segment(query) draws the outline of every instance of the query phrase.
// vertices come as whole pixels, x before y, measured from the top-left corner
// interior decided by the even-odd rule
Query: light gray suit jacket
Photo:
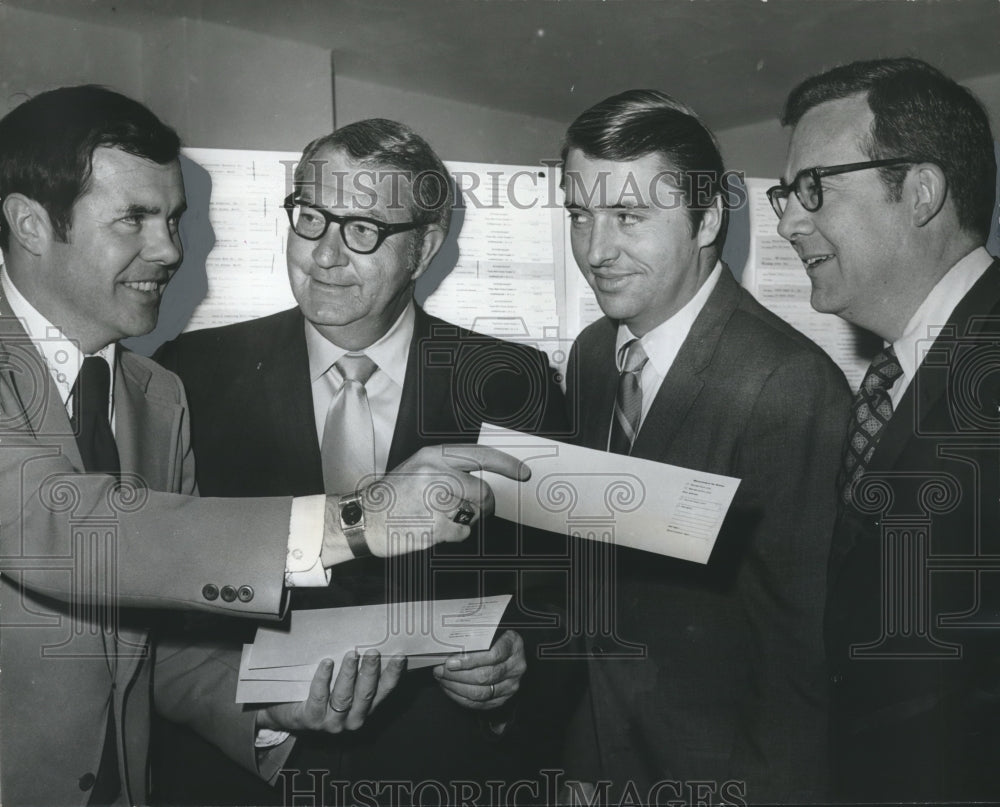
[[[224,500],[191,498],[195,487],[185,400],[180,380],[151,361],[122,350],[115,379],[115,426],[123,474],[120,488],[109,475],[85,474],[67,413],[46,367],[5,300],[0,300],[0,796],[4,805],[85,805],[101,757],[109,698],[114,700],[124,804],[145,801],[152,667],[146,630],[157,608],[195,608],[266,619],[280,614],[291,499],[241,500],[236,508]],[[179,685],[165,688],[164,709],[183,708],[184,688],[196,677],[205,685],[232,687],[231,659],[213,657],[195,648],[177,651],[157,665],[157,674]],[[253,766],[252,713],[243,714],[228,692],[219,697],[215,712],[190,717],[248,766]],[[231,600],[219,594],[227,584],[239,595]],[[104,625],[118,626],[117,644]]]

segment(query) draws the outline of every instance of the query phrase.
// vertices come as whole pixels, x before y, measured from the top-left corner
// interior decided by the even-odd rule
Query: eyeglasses
[[[778,217],[782,216],[787,204],[787,199],[793,191],[799,202],[806,211],[814,212],[820,209],[823,203],[821,178],[875,168],[881,168],[914,163],[918,161],[908,158],[892,158],[872,161],[859,162],[826,167],[816,167],[804,169],[798,172],[790,184],[785,184],[783,180],[779,184],[768,189],[766,193],[772,207]]]
[[[394,234],[411,230],[424,226],[425,222],[386,223],[370,218],[354,216],[339,216],[295,198],[295,194],[290,194],[283,202],[282,207],[286,210],[292,230],[299,236],[308,240],[319,240],[325,235],[331,223],[339,225],[341,238],[346,246],[352,251],[359,254],[369,254],[375,252],[387,237]]]

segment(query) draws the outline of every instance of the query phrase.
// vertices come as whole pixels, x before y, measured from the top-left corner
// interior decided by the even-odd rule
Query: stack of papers
[[[489,649],[511,595],[507,594],[495,597],[382,604],[341,608],[292,611],[289,627],[259,627],[253,643],[244,645],[236,698],[236,703],[283,702],[303,701],[308,695],[311,679],[323,658],[332,658],[338,666],[346,653],[353,650],[360,656],[370,649],[378,650],[384,657],[401,654],[408,656],[408,670],[440,664],[451,654]]]

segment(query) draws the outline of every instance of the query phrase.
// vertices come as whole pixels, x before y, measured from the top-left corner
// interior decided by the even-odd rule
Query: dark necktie
[[[73,389],[73,423],[77,443],[86,471],[120,475],[120,461],[109,418],[110,390],[110,369],[107,361],[97,355],[85,358]]]
[[[323,462],[325,491],[329,494],[350,493],[356,490],[361,479],[375,473],[375,450],[373,424],[365,385],[378,367],[367,355],[347,353],[334,366],[345,381],[335,396],[327,413],[321,450]]]
[[[120,461],[109,418],[110,392],[110,369],[106,360],[96,355],[85,358],[73,389],[73,424],[77,443],[86,471],[112,474],[116,476],[120,475]],[[88,803],[92,807],[112,804],[121,792],[113,702],[109,696],[106,733],[100,764]],[[113,680],[116,667],[115,647],[111,648],[109,666]]]
[[[641,421],[642,405],[641,373],[648,359],[638,339],[633,339],[620,349],[625,355],[620,376],[609,440],[609,451],[626,455],[630,453]]]
[[[852,488],[863,474],[873,455],[885,427],[893,414],[893,407],[889,391],[903,371],[891,346],[875,356],[860,386],[852,405],[852,414],[845,443],[838,484],[841,500],[845,505],[852,502]]]

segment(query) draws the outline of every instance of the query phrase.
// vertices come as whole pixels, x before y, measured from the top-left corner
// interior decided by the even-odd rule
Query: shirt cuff
[[[255,742],[255,748],[260,749],[267,749],[279,745],[287,740],[290,735],[289,732],[262,728],[257,731]]]
[[[285,571],[285,585],[289,587],[321,587],[330,584],[331,572],[322,566],[321,557],[325,524],[326,495],[314,495],[293,498],[291,509]]]

